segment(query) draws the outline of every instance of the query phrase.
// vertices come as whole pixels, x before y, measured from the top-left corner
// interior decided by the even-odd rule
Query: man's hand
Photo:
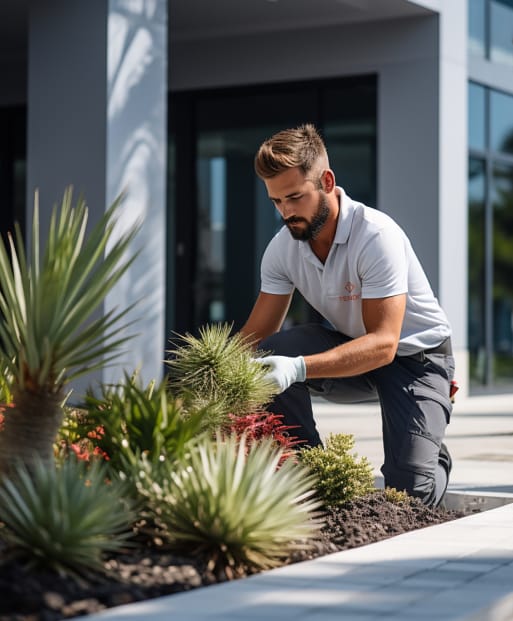
[[[304,382],[306,378],[306,366],[303,356],[294,357],[280,356],[267,356],[255,359],[255,361],[269,367],[268,372],[263,379],[275,384],[278,389],[279,393],[283,392],[290,387],[293,383],[300,382]]]

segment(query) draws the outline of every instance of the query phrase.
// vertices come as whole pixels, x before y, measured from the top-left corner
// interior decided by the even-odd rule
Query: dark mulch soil
[[[221,577],[212,575],[200,559],[180,557],[161,548],[149,546],[145,549],[115,556],[105,563],[109,575],[100,579],[78,582],[69,578],[62,578],[53,573],[27,572],[19,565],[11,562],[0,567],[0,621],[51,621],[90,614],[112,607],[137,601],[185,591],[225,580],[227,576]],[[371,543],[405,532],[454,519],[461,515],[439,509],[430,509],[417,502],[394,504],[386,500],[383,492],[378,492],[349,503],[342,508],[330,511],[322,534],[313,551],[294,554],[287,562],[296,562]]]

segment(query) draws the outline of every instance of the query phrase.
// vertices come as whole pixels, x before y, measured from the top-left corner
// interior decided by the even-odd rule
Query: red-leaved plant
[[[4,427],[4,421],[5,417],[4,412],[5,412],[7,408],[11,408],[15,406],[14,405],[13,403],[3,403],[1,404],[0,405],[0,431],[2,431]]]
[[[87,433],[87,439],[83,439],[70,444],[68,448],[74,453],[77,459],[88,462],[97,459],[108,461],[110,460],[109,455],[99,446],[95,445],[95,441],[101,440],[102,437],[105,433],[103,426],[97,426],[94,430]]]
[[[246,446],[248,450],[253,444],[265,438],[271,437],[278,446],[284,449],[284,453],[279,463],[280,466],[285,460],[295,456],[297,447],[304,442],[295,436],[289,434],[290,430],[297,428],[297,426],[291,425],[285,425],[283,422],[283,415],[264,411],[262,412],[251,413],[241,416],[229,415],[230,422],[228,429],[228,433],[240,439],[244,433],[246,440]]]

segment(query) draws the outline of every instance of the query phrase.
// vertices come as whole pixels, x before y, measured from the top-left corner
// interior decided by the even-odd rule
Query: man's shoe
[[[442,443],[439,454],[438,463],[443,467],[447,474],[447,481],[446,486],[443,493],[440,498],[436,506],[440,506],[443,502],[445,497],[446,492],[452,467],[452,459],[445,443]]]

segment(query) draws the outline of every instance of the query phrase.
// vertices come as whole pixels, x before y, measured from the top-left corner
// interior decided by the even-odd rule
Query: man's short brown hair
[[[321,136],[312,124],[305,124],[298,127],[280,131],[262,143],[255,157],[254,164],[256,174],[262,179],[271,178],[289,169],[299,167],[305,176],[309,176],[312,170],[318,168],[325,168],[329,166],[326,148]],[[315,176],[320,175],[321,171],[314,170]]]

